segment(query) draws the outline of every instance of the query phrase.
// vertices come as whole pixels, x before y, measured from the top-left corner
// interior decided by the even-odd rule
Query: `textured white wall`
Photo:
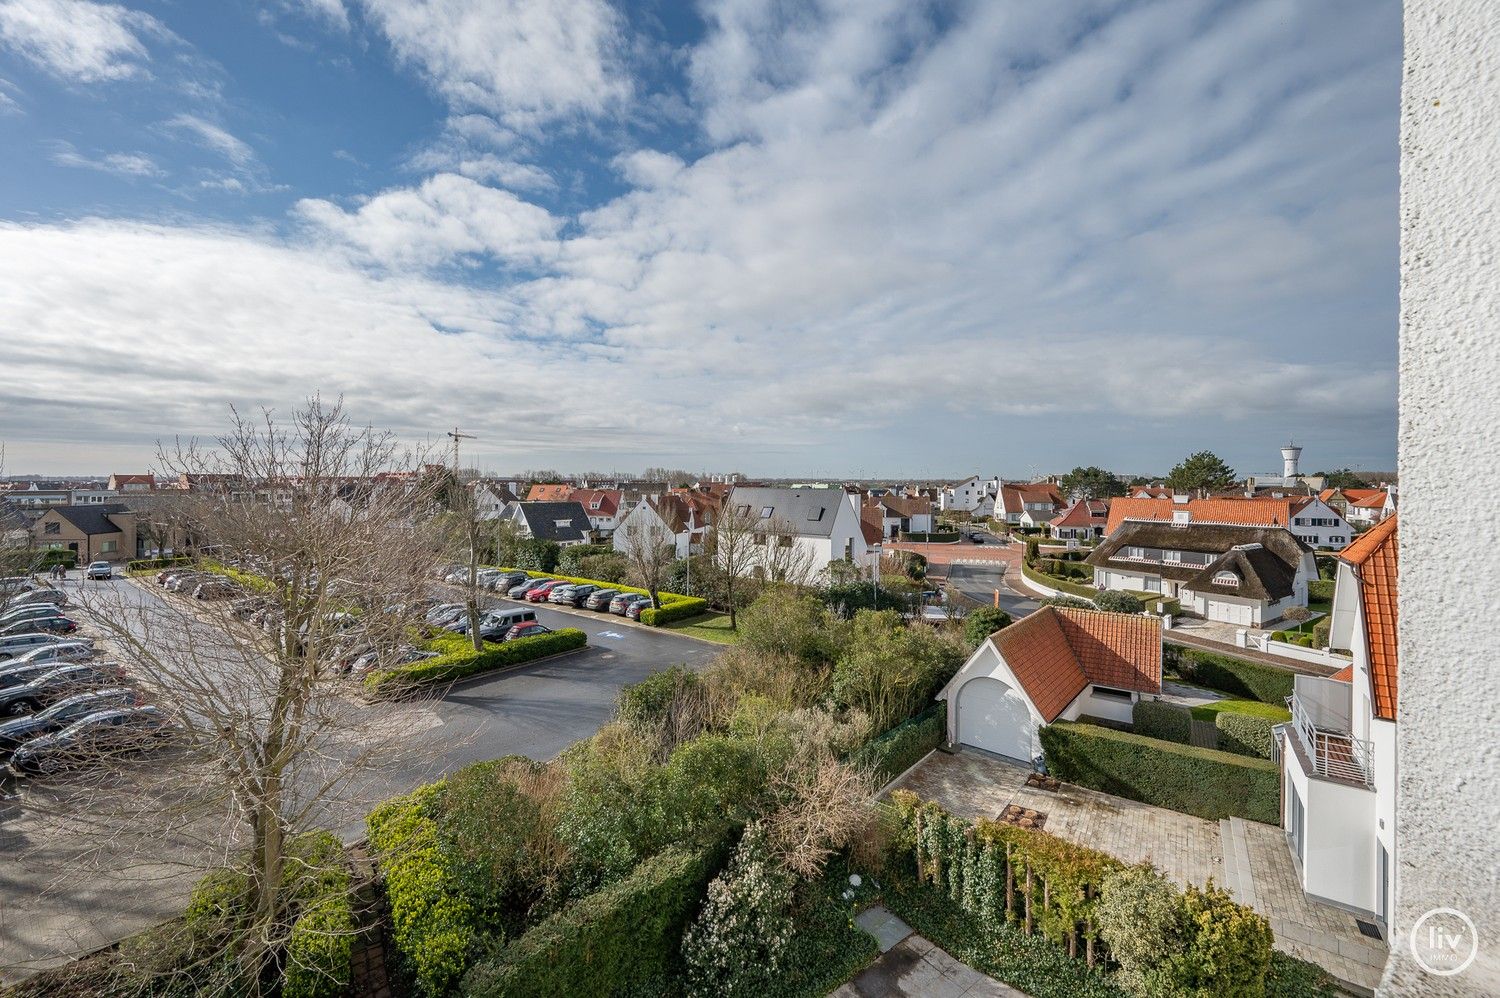
[[[1395,916],[1395,947],[1383,995],[1500,994],[1500,622],[1500,522],[1493,503],[1500,492],[1500,135],[1500,3],[1495,0],[1405,0],[1405,69],[1401,116],[1401,289],[1400,400],[1401,559],[1398,846],[1399,888]],[[1447,979],[1425,975],[1410,957],[1408,930],[1425,911],[1442,905],[1465,911],[1479,927],[1479,957],[1466,973]],[[1465,538],[1456,544],[1454,524],[1465,524]]]

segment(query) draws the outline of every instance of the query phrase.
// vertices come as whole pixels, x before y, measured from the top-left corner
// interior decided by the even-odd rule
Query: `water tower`
[[[1280,450],[1283,458],[1283,477],[1288,480],[1297,478],[1299,474],[1298,465],[1302,448],[1290,442]]]

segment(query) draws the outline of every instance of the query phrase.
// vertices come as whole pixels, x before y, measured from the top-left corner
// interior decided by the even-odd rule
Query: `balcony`
[[[1311,772],[1320,777],[1372,788],[1372,753],[1370,741],[1352,737],[1350,719],[1350,687],[1345,683],[1299,675],[1296,679],[1295,694],[1286,701],[1292,716],[1288,734],[1296,738],[1301,754],[1311,765]]]

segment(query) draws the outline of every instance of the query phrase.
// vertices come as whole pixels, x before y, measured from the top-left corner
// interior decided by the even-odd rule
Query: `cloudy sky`
[[[141,0],[0,0],[0,428],[9,472],[126,471],[146,466],[159,438],[221,430],[229,405],[289,407],[311,393],[342,394],[354,416],[420,441],[461,425],[480,464],[503,471],[546,466],[629,470],[655,464],[764,474],[954,476],[977,470],[1017,475],[1095,463],[1121,470],[1163,471],[1187,451],[1211,447],[1244,472],[1271,470],[1287,435],[1306,445],[1305,464],[1394,468],[1399,0],[697,0]]]

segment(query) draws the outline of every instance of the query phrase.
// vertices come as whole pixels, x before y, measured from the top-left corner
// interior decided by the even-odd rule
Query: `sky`
[[[971,0],[142,0],[0,0],[0,433],[7,473],[132,472],[151,466],[157,440],[222,433],[231,407],[288,411],[313,393],[343,398],[350,415],[419,444],[456,425],[469,434],[463,461],[495,470],[676,467],[778,477],[1029,475],[1088,465],[1160,475],[1188,452],[1211,448],[1243,473],[1275,471],[1287,437],[1304,446],[1304,467],[1395,468],[1400,0]]]

